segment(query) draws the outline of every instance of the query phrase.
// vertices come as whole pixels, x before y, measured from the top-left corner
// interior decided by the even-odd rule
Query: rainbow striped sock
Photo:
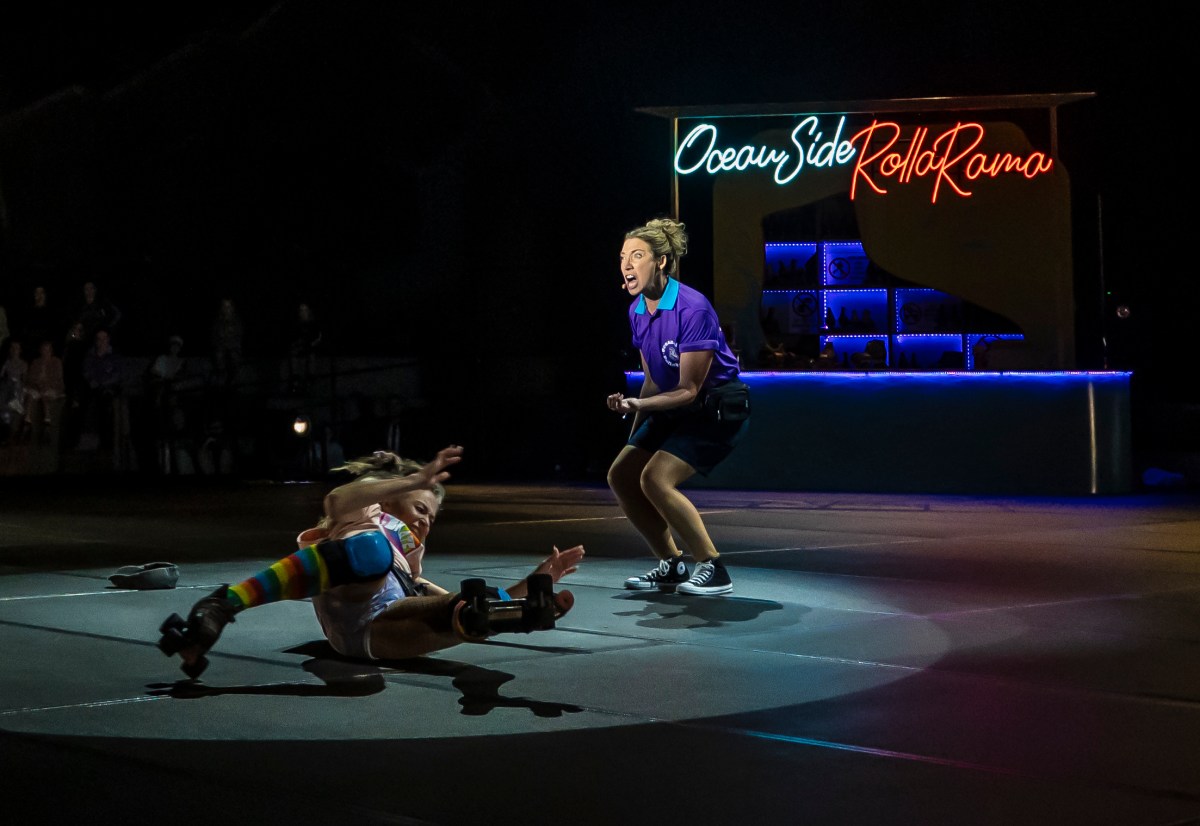
[[[244,608],[248,608],[280,601],[300,599],[314,596],[329,588],[329,573],[325,561],[314,544],[278,561],[265,570],[228,589],[228,600]]]

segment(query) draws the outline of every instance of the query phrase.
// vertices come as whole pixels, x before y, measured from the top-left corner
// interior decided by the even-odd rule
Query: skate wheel
[[[471,602],[478,598],[487,599],[486,580],[478,578],[462,580],[460,584],[460,597],[466,601]]]
[[[178,613],[174,613],[167,617],[160,626],[159,631],[164,634],[171,630],[182,632],[186,626],[185,620]]]
[[[185,644],[186,640],[184,636],[179,630],[172,628],[168,628],[162,635],[158,643],[159,649],[169,656],[173,655],[179,651]]]
[[[575,599],[572,592],[568,590],[563,590],[554,595],[553,599],[555,604],[556,614],[555,619],[560,618],[569,612],[574,605]]]

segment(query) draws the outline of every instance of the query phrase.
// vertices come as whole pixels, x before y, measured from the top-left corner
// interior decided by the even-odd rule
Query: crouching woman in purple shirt
[[[726,341],[713,306],[702,293],[677,281],[678,262],[688,249],[684,223],[660,217],[626,233],[619,262],[625,290],[635,299],[629,309],[633,345],[639,350],[645,378],[638,398],[616,393],[607,397],[608,408],[622,414],[634,413],[630,436],[608,471],[608,482],[625,514],[660,561],[651,571],[625,580],[625,587],[632,590],[661,590],[699,596],[731,593],[733,584],[696,508],[678,487],[697,473],[706,475],[732,451],[749,424],[749,391],[739,379],[738,361]],[[697,564],[691,572],[674,537],[678,536]]]

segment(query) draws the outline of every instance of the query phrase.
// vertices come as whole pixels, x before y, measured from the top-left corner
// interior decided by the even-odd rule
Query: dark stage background
[[[0,299],[13,320],[39,283],[64,312],[77,306],[83,281],[93,279],[125,314],[115,344],[124,355],[152,356],[172,332],[184,336],[188,355],[203,355],[219,299],[234,297],[246,321],[247,358],[281,356],[295,303],[309,301],[325,328],[327,355],[413,357],[427,404],[406,430],[403,449],[422,458],[450,440],[467,445],[473,458],[463,475],[601,477],[625,430],[602,406],[633,365],[616,262],[623,231],[671,207],[669,122],[635,111],[650,106],[792,102],[956,95],[1096,92],[1090,151],[1103,211],[1104,318],[1084,325],[1104,331],[1110,367],[1135,370],[1135,434],[1142,445],[1196,437],[1156,426],[1158,409],[1197,404],[1194,334],[1197,294],[1186,228],[1189,139],[1174,65],[1181,28],[1142,5],[1022,3],[687,2],[495,5],[285,0],[276,3],[7,6],[0,24]],[[1123,322],[1113,312],[1122,302],[1133,310]]]

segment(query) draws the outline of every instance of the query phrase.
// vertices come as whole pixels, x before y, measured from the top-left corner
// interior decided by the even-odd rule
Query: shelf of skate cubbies
[[[895,333],[881,332],[825,333],[820,336],[822,346],[828,341],[857,344],[862,350],[868,341],[881,340],[887,351],[887,363],[890,369],[898,368],[893,355],[900,340],[915,341],[945,342],[946,346],[939,358],[946,352],[959,352],[963,354],[963,370],[973,370],[975,364],[974,347],[981,340],[1021,341],[1025,338],[1022,334],[980,332],[944,333],[900,333],[906,325],[901,315],[902,301],[895,303]],[[808,260],[820,251],[822,259],[819,287],[798,287],[783,289],[763,289],[764,294],[810,293],[820,289],[822,296],[821,316],[822,324],[828,309],[828,291],[844,291],[848,293],[883,293],[886,303],[888,288],[860,287],[849,285],[837,285],[831,278],[831,256],[834,250],[846,247],[862,255],[862,241],[834,241],[806,242],[769,242],[764,245],[766,249],[791,249],[807,254]],[[934,288],[918,287],[895,287],[890,290],[895,294],[924,292],[943,296],[953,301],[961,301],[957,297]]]
[[[901,313],[906,302],[900,300],[901,296],[913,293],[927,293],[944,297],[955,302],[962,301],[957,297],[938,289],[921,287],[899,287],[894,290],[896,297],[894,304],[895,321],[894,325],[896,345],[900,345],[900,339],[919,341],[923,336],[936,340],[948,341],[947,337],[960,339],[957,350],[963,353],[964,364],[963,369],[974,370],[974,346],[983,339],[1011,341],[1024,341],[1023,334],[978,332],[965,331],[958,333],[899,332],[908,326]],[[895,367],[892,363],[889,357],[889,365]]]

